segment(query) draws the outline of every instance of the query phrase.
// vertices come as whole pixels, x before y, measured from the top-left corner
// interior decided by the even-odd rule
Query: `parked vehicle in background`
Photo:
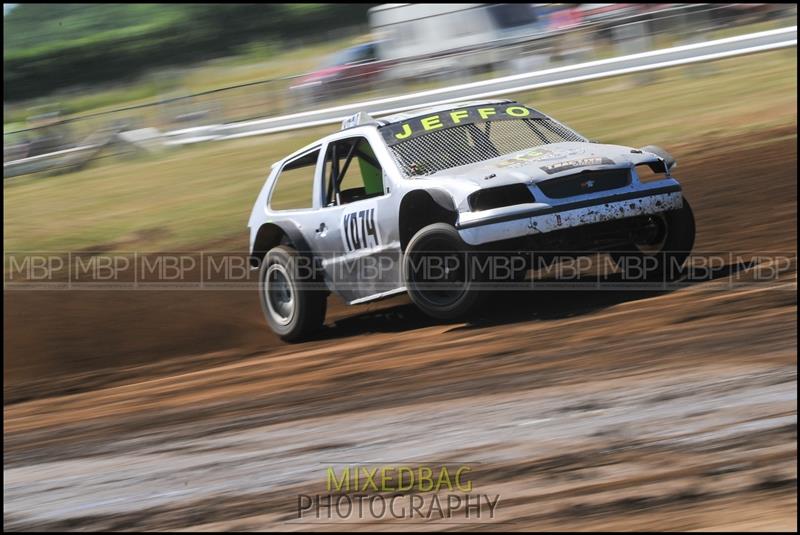
[[[598,22],[619,19],[628,16],[634,15],[651,7],[664,6],[668,6],[668,4],[641,4],[619,3],[602,3],[590,4],[580,4],[575,8],[580,12],[583,19],[588,22]]]
[[[384,68],[377,55],[377,48],[379,43],[371,41],[353,46],[337,52],[328,57],[317,69],[301,77],[296,84],[289,89],[305,103],[314,103],[330,98],[339,97],[351,92],[362,91],[368,88]]]
[[[502,40],[511,39],[544,31],[546,22],[540,19],[533,4],[384,4],[370,9],[369,18],[371,31],[381,39],[378,48],[379,58],[397,63],[387,70],[387,75],[395,79],[417,79],[428,76],[448,76],[454,73],[469,74],[491,69],[505,59],[502,51],[493,45]],[[471,51],[467,54],[452,54],[459,50]],[[413,58],[425,58],[424,61],[408,61]]]

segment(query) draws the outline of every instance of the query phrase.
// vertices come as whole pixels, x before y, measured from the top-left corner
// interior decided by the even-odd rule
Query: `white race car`
[[[683,265],[694,243],[694,218],[679,184],[670,174],[675,161],[659,147],[636,148],[595,143],[539,111],[509,100],[491,100],[447,105],[375,119],[362,112],[345,121],[342,129],[301,149],[274,164],[249,219],[251,262],[261,270],[261,301],[270,327],[285,340],[299,340],[323,324],[327,293],[335,292],[352,305],[407,291],[421,310],[437,318],[454,318],[468,313],[481,298],[479,279],[466,261],[448,265],[451,256],[488,251],[616,251],[615,258],[622,264],[628,259],[650,257],[646,274],[664,278],[671,267]],[[435,272],[430,269],[432,259],[446,260],[444,269]]]

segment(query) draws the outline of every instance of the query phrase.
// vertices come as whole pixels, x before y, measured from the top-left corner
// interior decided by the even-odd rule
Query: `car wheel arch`
[[[455,225],[458,215],[455,204],[451,195],[445,191],[438,189],[418,189],[407,192],[401,201],[398,218],[401,249],[405,250],[406,246],[417,231],[431,224],[440,222]]]
[[[250,252],[250,262],[253,267],[258,267],[260,263],[269,250],[279,245],[288,245],[300,252],[310,252],[310,249],[300,230],[293,225],[285,222],[269,222],[261,225],[257,233]]]

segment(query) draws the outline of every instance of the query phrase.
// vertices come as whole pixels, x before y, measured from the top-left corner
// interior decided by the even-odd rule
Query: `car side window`
[[[380,196],[384,195],[383,171],[367,139],[363,137],[355,137],[330,143],[327,149],[324,170],[324,206],[342,205],[359,200]]]
[[[268,204],[271,210],[286,210],[307,209],[313,207],[313,188],[315,171],[320,149],[316,149],[284,164],[279,172],[271,192]]]

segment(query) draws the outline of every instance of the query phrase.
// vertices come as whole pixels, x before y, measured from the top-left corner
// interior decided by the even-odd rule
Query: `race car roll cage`
[[[328,183],[325,200],[327,206],[342,205],[342,200],[340,187],[354,156],[357,156],[380,171],[382,167],[376,158],[357,149],[360,142],[367,139],[360,136],[348,139],[334,141],[328,144],[330,148],[331,166],[330,177],[323,176],[323,181],[329,178]],[[347,143],[351,143],[346,155],[344,165],[340,168],[340,160],[338,156],[338,150],[339,146]],[[364,199],[376,196],[382,195],[382,192],[367,194],[365,189],[365,196],[359,199]]]

